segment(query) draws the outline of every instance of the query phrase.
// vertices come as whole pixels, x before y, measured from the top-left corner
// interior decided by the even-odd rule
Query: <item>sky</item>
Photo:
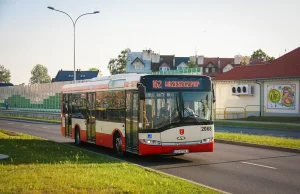
[[[28,84],[32,68],[37,64],[42,64],[48,68],[49,75],[53,78],[60,69],[67,70],[73,70],[74,66],[73,44],[74,46],[73,25],[67,15],[48,9],[48,5],[67,13],[75,20],[81,14],[97,11],[101,13],[81,17],[76,24],[76,69],[87,70],[92,67],[96,67],[100,69],[103,75],[110,75],[107,66],[109,59],[117,57],[121,50],[129,48],[133,51],[141,51],[149,48],[161,54],[174,54],[180,56],[204,55],[206,57],[233,57],[238,54],[250,56],[257,49],[261,49],[271,56],[278,57],[300,46],[300,0],[294,0],[208,0],[153,0],[149,1],[141,0],[47,0],[0,0],[0,64],[11,71],[11,82],[16,85],[23,83]]]

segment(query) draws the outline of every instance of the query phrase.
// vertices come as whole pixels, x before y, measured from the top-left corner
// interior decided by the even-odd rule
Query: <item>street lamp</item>
[[[87,13],[83,14],[78,17],[77,18],[75,21],[74,23],[74,21],[70,16],[70,15],[62,11],[56,9],[52,7],[48,6],[47,8],[52,10],[60,12],[66,14],[71,20],[73,24],[74,30],[74,83],[76,83],[76,78],[75,63],[75,27],[77,20],[81,17],[85,15],[96,14],[100,13],[99,11],[95,11],[91,13]]]

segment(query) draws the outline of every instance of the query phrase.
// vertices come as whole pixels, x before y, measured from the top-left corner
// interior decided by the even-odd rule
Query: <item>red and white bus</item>
[[[189,75],[159,75],[137,74],[120,74],[118,75],[106,76],[94,79],[88,82],[65,85],[62,88],[62,101],[61,132],[63,136],[69,137],[75,139],[75,143],[79,145],[83,142],[87,142],[106,147],[113,148],[117,154],[122,155],[126,152],[136,153],[140,155],[169,154],[173,155],[195,152],[213,152],[214,148],[214,133],[213,114],[214,92],[212,82],[209,76]]]

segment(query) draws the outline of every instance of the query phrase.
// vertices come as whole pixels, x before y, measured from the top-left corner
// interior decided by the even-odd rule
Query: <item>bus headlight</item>
[[[156,140],[142,139],[140,139],[141,143],[149,145],[161,145],[161,142]]]
[[[209,138],[203,139],[202,140],[198,142],[201,144],[202,143],[209,143],[213,141],[213,137]]]

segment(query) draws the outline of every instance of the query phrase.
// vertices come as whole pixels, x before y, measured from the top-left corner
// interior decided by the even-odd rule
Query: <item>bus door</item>
[[[138,153],[138,125],[139,119],[138,121],[139,111],[139,101],[138,94],[137,92],[127,91],[126,94],[126,129],[125,127],[126,133],[126,151],[135,152],[133,153]]]
[[[87,136],[87,141],[90,142],[94,143],[95,141],[96,129],[96,125],[95,112],[96,114],[95,105],[95,93],[87,93],[87,104],[86,102],[87,110],[86,124]]]
[[[71,137],[72,135],[72,123],[71,112],[72,114],[71,105],[71,94],[64,94],[63,109],[63,113],[65,124],[65,136],[67,137]]]

